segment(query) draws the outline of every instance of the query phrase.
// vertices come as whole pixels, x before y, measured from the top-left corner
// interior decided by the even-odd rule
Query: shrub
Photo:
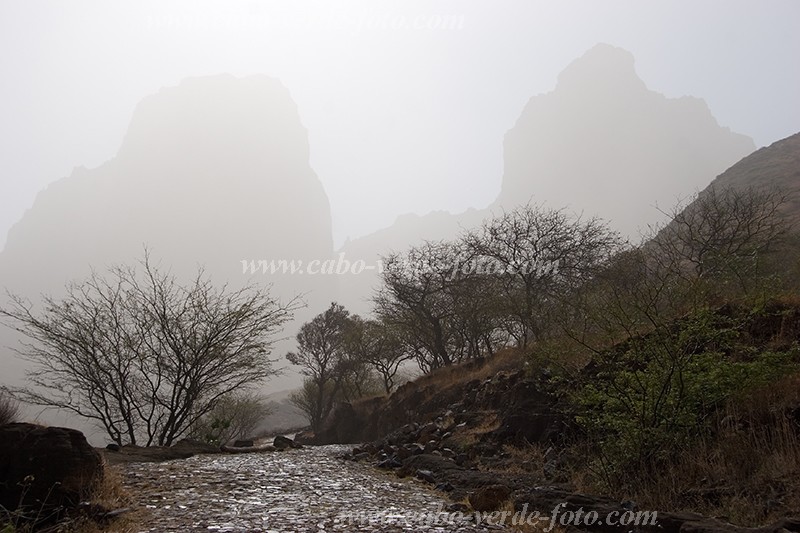
[[[735,319],[703,310],[683,320],[671,331],[659,331],[630,341],[602,355],[599,371],[594,374],[593,381],[580,388],[576,399],[581,411],[578,421],[588,434],[599,453],[598,470],[605,483],[610,486],[622,484],[635,471],[640,473],[654,470],[683,452],[694,439],[711,431],[712,415],[731,398],[774,381],[798,369],[798,352],[796,348],[779,352],[747,350],[737,345],[738,329]]]
[[[237,392],[225,396],[219,399],[213,409],[201,418],[193,428],[191,433],[192,437],[214,445],[225,445],[233,441],[251,436],[253,432],[261,421],[269,414],[270,410],[265,403],[264,399],[248,392]]]

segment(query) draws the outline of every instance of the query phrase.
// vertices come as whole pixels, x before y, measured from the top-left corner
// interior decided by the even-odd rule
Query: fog
[[[34,299],[107,264],[134,262],[146,244],[160,261],[183,277],[202,264],[217,283],[269,283],[282,299],[303,295],[308,305],[284,333],[289,340],[298,326],[336,299],[355,312],[369,313],[368,300],[379,281],[374,271],[355,276],[247,276],[242,261],[269,259],[329,260],[341,254],[374,265],[381,254],[429,239],[450,238],[489,215],[530,201],[601,217],[631,240],[664,216],[658,211],[708,185],[716,176],[754,150],[797,132],[800,122],[797,20],[800,7],[796,2],[481,2],[464,0],[444,2],[181,2],[0,2],[0,174],[0,286]],[[7,349],[17,341],[6,327],[0,330],[2,382],[19,383],[26,366]],[[289,371],[269,386],[272,391],[299,385],[299,376]],[[281,357],[293,344],[285,340],[275,351]]]
[[[530,97],[553,89],[559,71],[599,41],[621,47],[633,53],[639,75],[650,88],[669,97],[691,95],[704,98],[720,124],[752,138],[759,147],[794,133],[800,120],[800,71],[795,63],[800,44],[796,28],[800,7],[795,1],[609,2],[444,1],[440,2],[204,2],[12,2],[0,2],[0,144],[0,244],[42,188],[80,166],[92,168],[115,156],[137,103],[146,96],[191,76],[229,73],[237,76],[264,74],[278,79],[289,89],[309,134],[311,167],[318,173],[332,205],[334,245],[390,225],[399,214],[486,207],[499,192],[503,167],[502,141]]]

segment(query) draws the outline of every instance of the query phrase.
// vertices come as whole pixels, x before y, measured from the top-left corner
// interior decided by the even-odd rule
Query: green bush
[[[236,392],[222,397],[218,400],[213,409],[199,420],[193,427],[190,436],[194,438],[216,446],[225,445],[233,441],[251,436],[258,425],[271,411],[263,399],[249,392]]]
[[[623,346],[603,354],[597,359],[598,369],[591,381],[579,389],[575,399],[580,411],[577,421],[587,433],[598,452],[598,470],[608,484],[618,484],[635,470],[640,473],[655,468],[679,454],[696,438],[710,431],[712,415],[725,401],[744,391],[767,384],[798,368],[798,349],[783,352],[757,351],[737,345],[740,327],[736,319],[709,311],[701,311],[677,323],[671,330],[657,331],[646,336],[630,340]]]

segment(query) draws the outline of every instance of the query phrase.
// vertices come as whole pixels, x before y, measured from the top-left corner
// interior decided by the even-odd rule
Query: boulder
[[[277,449],[282,450],[293,448],[299,448],[303,446],[296,443],[291,439],[284,436],[279,435],[274,438],[273,442],[273,446]]]
[[[212,453],[220,453],[220,448],[202,441],[194,439],[185,438],[172,445],[171,449],[176,453],[190,457],[194,455]]]
[[[435,484],[436,480],[434,475],[432,471],[422,469],[418,469],[415,474],[417,478],[430,483]]]
[[[33,509],[41,516],[58,516],[61,511],[78,506],[80,502],[88,500],[103,479],[104,469],[101,455],[88,442],[81,432],[73,429],[57,427],[46,427],[25,423],[12,423],[0,427],[0,505],[8,510]]]

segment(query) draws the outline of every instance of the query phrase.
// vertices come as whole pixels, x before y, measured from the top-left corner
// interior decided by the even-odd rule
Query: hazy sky
[[[531,96],[554,89],[557,73],[599,41],[626,48],[636,56],[637,71],[650,88],[671,97],[690,95],[705,98],[720,124],[752,137],[760,147],[800,130],[800,2],[794,0],[638,1],[398,1],[308,2],[296,1],[70,1],[0,0],[0,242],[46,184],[69,174],[75,166],[95,167],[116,154],[137,101],[188,76],[229,73],[239,76],[260,72],[280,79],[292,93],[310,137],[311,163],[326,189],[332,205],[335,243],[390,225],[399,213],[487,206],[498,193],[502,171],[502,140]]]

